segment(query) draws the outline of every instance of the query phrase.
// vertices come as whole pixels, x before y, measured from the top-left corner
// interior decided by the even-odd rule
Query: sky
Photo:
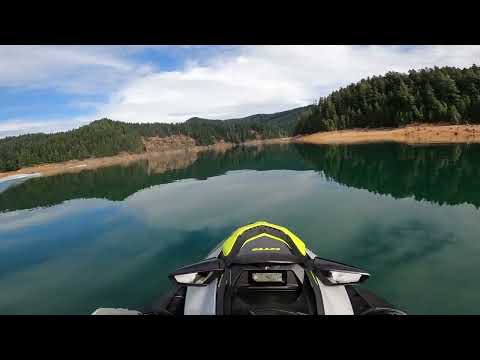
[[[341,87],[369,76],[384,74],[389,71],[406,72],[411,69],[439,66],[467,67],[480,63],[480,46],[373,46],[322,45],[318,46],[200,46],[0,46],[0,137],[37,132],[54,132],[72,129],[104,117],[127,122],[181,122],[195,116],[213,119],[227,119],[261,113],[271,113],[307,105]]]

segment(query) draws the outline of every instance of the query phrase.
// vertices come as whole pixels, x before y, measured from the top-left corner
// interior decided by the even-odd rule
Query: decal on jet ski
[[[280,251],[280,248],[254,248],[252,249],[250,250],[252,251]]]

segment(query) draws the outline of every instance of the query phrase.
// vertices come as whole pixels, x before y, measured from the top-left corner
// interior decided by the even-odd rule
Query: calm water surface
[[[167,274],[178,267],[200,260],[236,227],[258,220],[266,220],[287,226],[303,238],[309,247],[321,256],[362,267],[372,272],[372,278],[364,285],[397,306],[413,314],[479,314],[480,284],[477,275],[480,271],[480,145],[469,145],[413,147],[395,144],[373,144],[350,146],[274,145],[262,148],[246,147],[219,153],[187,154],[169,163],[159,159],[138,162],[126,167],[117,166],[72,174],[36,178],[0,188],[0,314],[89,314],[98,307],[121,307],[145,309],[171,288]]]

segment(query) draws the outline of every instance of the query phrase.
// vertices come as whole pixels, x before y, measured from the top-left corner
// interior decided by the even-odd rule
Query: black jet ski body
[[[301,239],[287,228],[263,221],[259,221],[239,228],[207,255],[205,260],[174,271],[170,276],[175,285],[174,289],[159,304],[153,305],[150,314],[178,315],[339,315],[384,314],[401,315],[406,314],[369,291],[357,285],[370,277],[369,273],[359,268],[319,257],[309,249]],[[97,309],[94,314],[133,313],[128,309]]]

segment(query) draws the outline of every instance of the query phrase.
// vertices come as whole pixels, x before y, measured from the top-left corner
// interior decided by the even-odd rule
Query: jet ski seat
[[[287,229],[283,227],[263,221],[260,221],[237,229],[224,243],[221,256],[228,265],[233,264],[275,263],[302,263],[307,259],[306,254],[306,247],[303,241]]]

